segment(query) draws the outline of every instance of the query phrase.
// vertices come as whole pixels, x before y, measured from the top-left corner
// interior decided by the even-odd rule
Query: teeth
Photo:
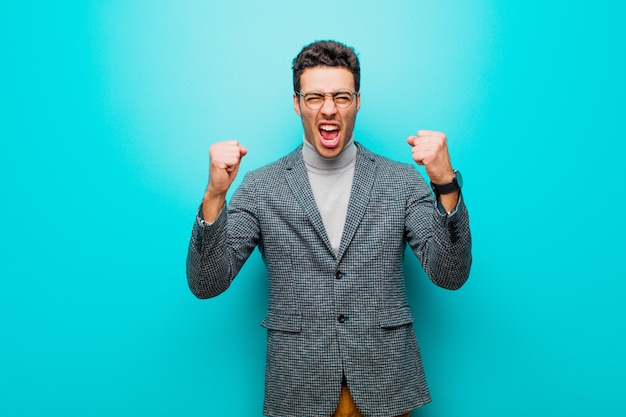
[[[334,125],[321,125],[320,128],[322,130],[329,131],[333,131],[338,130],[338,127]]]

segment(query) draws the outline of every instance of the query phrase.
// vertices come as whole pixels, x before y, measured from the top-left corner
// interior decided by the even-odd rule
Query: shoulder
[[[256,169],[250,171],[245,175],[251,178],[257,178],[270,177],[280,175],[284,175],[285,171],[294,167],[302,159],[301,154],[302,144],[295,149],[295,150],[275,161]]]
[[[362,170],[360,175],[373,175],[375,186],[393,190],[397,193],[407,195],[414,195],[417,191],[420,195],[430,193],[430,190],[424,177],[417,171],[415,163],[405,163],[394,160],[375,153],[358,144],[361,161],[372,161],[371,165],[366,163],[361,164]]]
[[[397,161],[373,152],[368,149],[358,142],[356,144],[360,155],[364,158],[371,160],[376,164],[376,168],[382,173],[400,175],[419,175],[416,170],[414,164],[406,163]]]

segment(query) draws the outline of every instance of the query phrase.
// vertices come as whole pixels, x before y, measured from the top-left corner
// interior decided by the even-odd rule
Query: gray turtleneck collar
[[[350,139],[339,155],[333,158],[323,158],[306,139],[303,139],[304,145],[302,151],[303,160],[307,166],[322,170],[328,170],[341,169],[354,162],[356,158],[357,149],[352,137]]]

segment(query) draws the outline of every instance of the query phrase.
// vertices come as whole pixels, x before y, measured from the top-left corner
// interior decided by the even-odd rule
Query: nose
[[[321,110],[322,114],[327,115],[332,115],[336,113],[337,111],[337,107],[334,101],[334,97],[330,96],[331,95],[326,95],[324,98],[324,102],[321,108]]]

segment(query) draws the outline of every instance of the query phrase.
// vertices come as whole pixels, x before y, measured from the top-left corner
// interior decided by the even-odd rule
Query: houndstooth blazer
[[[471,261],[471,242],[467,209],[462,198],[452,214],[443,214],[437,209],[429,187],[412,165],[395,162],[374,154],[357,143],[357,160],[347,216],[338,255],[333,251],[316,206],[300,148],[272,164],[248,173],[228,204],[211,226],[198,218],[193,229],[187,257],[187,276],[191,291],[199,298],[213,297],[226,290],[257,245],[267,267],[269,278],[269,310],[262,324],[267,330],[267,349],[264,414],[277,417],[331,416],[337,404],[344,374],[357,407],[366,417],[390,417],[410,411],[430,401],[404,284],[403,259],[407,242],[433,282],[443,288],[458,289],[468,278]]]

